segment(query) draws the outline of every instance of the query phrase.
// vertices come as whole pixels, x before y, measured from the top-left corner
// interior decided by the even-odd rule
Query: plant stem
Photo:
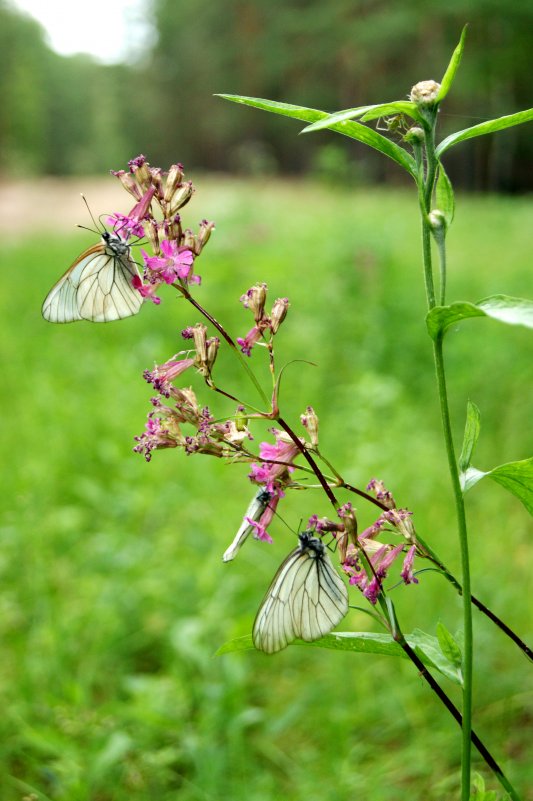
[[[463,674],[464,678],[462,728],[462,784],[461,801],[470,800],[472,707],[473,663],[473,634],[469,555],[466,516],[452,434],[443,355],[442,336],[434,342],[433,350],[442,423],[450,476],[455,502],[462,572],[463,623],[464,633]],[[435,153],[435,133],[436,111],[425,135],[426,171],[423,189],[419,182],[419,195],[422,219],[422,247],[426,294],[429,311],[436,305],[431,254],[431,234],[428,216],[431,206],[438,163]],[[441,273],[441,297],[446,280],[444,275],[446,263],[442,256],[443,244],[440,255]]]
[[[452,435],[442,348],[442,340],[440,336],[434,344],[434,354],[443,428],[450,475],[455,501],[461,559],[462,575],[463,616],[464,638],[463,669],[464,678],[463,699],[463,778],[462,801],[469,801],[470,795],[471,734],[472,718],[473,656],[473,643],[472,606],[468,538],[464,500],[461,488]]]

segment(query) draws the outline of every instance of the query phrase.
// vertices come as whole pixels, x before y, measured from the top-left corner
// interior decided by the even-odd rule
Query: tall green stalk
[[[469,801],[470,795],[471,766],[472,700],[473,678],[473,638],[471,584],[467,526],[464,502],[459,476],[459,471],[453,441],[444,363],[442,336],[434,342],[433,350],[442,423],[450,476],[455,503],[460,552],[461,556],[464,641],[463,666],[462,749],[462,788],[461,801]],[[431,226],[428,216],[430,212],[438,164],[435,153],[434,134],[436,119],[436,114],[428,114],[428,126],[425,133],[425,173],[421,161],[418,181],[422,221],[422,247],[425,283],[428,311],[436,305],[431,248]],[[440,303],[444,305],[446,273],[445,245],[442,239],[439,244],[440,268]]]

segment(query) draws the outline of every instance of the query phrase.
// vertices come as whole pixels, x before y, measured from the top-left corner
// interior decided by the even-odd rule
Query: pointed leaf
[[[301,133],[308,133],[326,129],[333,124],[346,121],[360,118],[366,114],[382,105],[367,105],[339,111],[327,115],[318,121],[314,122],[302,129]]]
[[[533,120],[533,109],[529,109],[513,114],[487,121],[477,125],[457,132],[444,139],[436,148],[436,154],[439,158],[446,150],[462,141],[479,136],[495,132]]]
[[[442,652],[446,658],[456,670],[460,672],[462,668],[462,655],[461,650],[454,637],[440,621],[437,625],[437,635],[439,644]]]
[[[335,632],[313,642],[305,642],[301,640],[295,640],[293,645],[299,645],[360,653],[368,653],[408,658],[399,644],[393,640],[390,635],[365,632]],[[416,629],[412,634],[405,638],[424,664],[429,667],[433,667],[456,683],[460,683],[461,679],[457,672],[444,657],[435,638]],[[231,640],[222,646],[216,651],[216,656],[227,653],[254,649],[251,634]]]
[[[454,216],[455,204],[453,188],[451,182],[442,165],[439,162],[438,176],[436,186],[436,208],[440,210],[444,213],[447,229],[453,221]]]
[[[358,123],[350,121],[346,121],[336,124],[327,124],[327,128],[359,141],[379,151],[393,160],[413,176],[416,174],[416,166],[414,158],[404,149],[372,129]],[[253,98],[235,95],[220,94],[218,96],[231,101],[245,105],[307,122],[314,122],[330,116],[325,112],[314,109],[257,98]]]
[[[461,477],[463,492],[467,491],[485,477],[489,477],[508,490],[519,499],[531,515],[533,515],[533,456],[532,458],[504,464],[486,472],[480,471],[470,466]]]
[[[478,407],[468,399],[467,406],[467,414],[463,442],[461,454],[459,458],[459,467],[461,474],[465,473],[470,466],[472,455],[479,436],[480,428],[480,413]]]
[[[385,103],[374,107],[365,113],[361,118],[362,122],[370,121],[384,116],[404,114],[414,120],[420,122],[421,118],[416,104],[410,101],[393,101],[395,102]]]
[[[515,495],[523,504],[532,516],[533,514],[533,458],[505,464],[495,468],[487,474],[488,476]]]
[[[464,47],[466,34],[468,26],[466,24],[463,28],[459,42],[453,53],[448,66],[441,82],[441,86],[437,98],[437,102],[441,102],[449,92],[462,58]]]
[[[503,295],[495,295],[478,301],[476,305],[489,316],[502,322],[510,324],[522,325],[526,327],[533,328],[533,301],[528,299],[516,298]]]
[[[434,307],[426,317],[426,323],[429,335],[435,340],[444,333],[451,326],[465,319],[476,317],[488,316],[503,322],[533,328],[533,301],[526,299],[518,298],[502,295],[495,295],[479,301],[475,304],[467,302],[457,302],[447,306]]]

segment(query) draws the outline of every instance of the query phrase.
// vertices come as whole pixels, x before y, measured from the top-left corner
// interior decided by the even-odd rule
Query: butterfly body
[[[107,322],[124,318],[135,314],[140,310],[143,300],[139,293],[132,285],[132,280],[138,273],[137,267],[131,256],[130,247],[125,239],[115,232],[104,231],[100,242],[85,250],[52,288],[43,303],[42,312],[44,319],[54,323],[65,323],[81,320],[88,320],[94,322]]]
[[[319,639],[329,632],[341,621],[348,611],[348,596],[346,587],[330,561],[325,545],[310,532],[305,531],[300,534],[298,547],[289,554],[278,570],[256,616],[253,629],[253,640],[255,647],[267,653],[274,653],[284,648],[297,637],[309,642]]]

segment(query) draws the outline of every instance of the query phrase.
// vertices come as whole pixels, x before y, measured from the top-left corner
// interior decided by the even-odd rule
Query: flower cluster
[[[149,255],[145,250],[141,251],[144,261],[143,277],[136,276],[132,279],[133,285],[143,297],[159,305],[160,299],[156,293],[161,285],[174,284],[185,288],[190,284],[200,284],[200,276],[194,273],[194,263],[209,239],[214,226],[212,222],[202,219],[197,235],[190,229],[183,229],[179,210],[188,203],[195,191],[192,182],[184,180],[183,166],[179,164],[172,165],[166,173],[158,167],[151,167],[143,154],[128,162],[129,170],[112,171],[136,202],[129,215],[113,214],[107,221],[125,238],[132,236],[140,238],[146,236],[152,246],[153,256]],[[159,212],[157,218],[152,210],[154,203]]]
[[[251,310],[254,316],[255,325],[244,338],[238,338],[237,342],[245,355],[251,356],[252,347],[269,332],[273,336],[277,333],[288,312],[289,304],[288,298],[278,298],[274,303],[270,315],[265,314],[265,306],[267,294],[267,284],[259,283],[250,288],[240,299],[244,307]]]
[[[358,587],[369,601],[375,605],[381,591],[382,583],[392,565],[405,551],[406,543],[409,547],[404,558],[400,575],[404,584],[419,583],[413,572],[413,563],[417,548],[415,531],[412,521],[412,513],[406,509],[390,508],[383,512],[372,525],[363,531],[354,542],[349,545],[342,563],[343,568],[349,577],[349,583]],[[397,545],[376,541],[384,530],[394,531],[402,536],[404,541]],[[388,500],[393,503],[392,494],[386,490],[381,482],[374,480],[369,485],[369,489],[374,488],[382,501]],[[370,565],[370,571],[366,570],[361,560],[361,552],[363,552]]]

